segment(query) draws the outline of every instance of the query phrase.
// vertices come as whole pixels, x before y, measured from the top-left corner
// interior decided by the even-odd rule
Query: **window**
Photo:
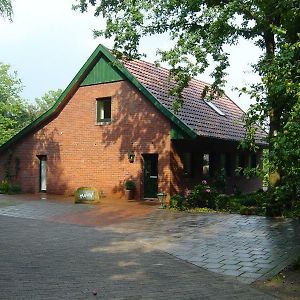
[[[192,154],[190,153],[184,153],[183,156],[183,163],[184,175],[188,177],[191,177],[193,175],[192,172]]]
[[[213,101],[210,101],[204,100],[206,104],[207,104],[216,112],[220,115],[223,116],[225,116],[225,113],[218,108],[214,103],[211,102]]]
[[[106,122],[110,122],[111,120],[111,98],[99,98],[101,99],[97,99],[97,123]]]
[[[209,176],[210,172],[210,158],[208,153],[204,154],[203,155],[203,170],[202,172],[203,176]]]

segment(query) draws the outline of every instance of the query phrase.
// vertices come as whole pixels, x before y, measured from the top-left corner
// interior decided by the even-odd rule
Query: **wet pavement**
[[[39,196],[33,196],[27,195],[27,201],[21,201],[22,196],[8,196],[0,195],[0,215],[8,217],[15,217],[96,227],[100,230],[113,232],[155,251],[162,251],[187,262],[218,274],[232,276],[245,283],[250,283],[256,280],[269,278],[276,274],[300,255],[300,221],[290,219],[271,219],[255,216],[245,216],[230,214],[220,214],[214,213],[196,214],[184,212],[175,212],[167,210],[160,210],[154,202],[145,203],[124,201],[116,199],[104,199],[100,205],[74,205],[71,198],[64,201],[60,198],[53,198],[40,200]]]

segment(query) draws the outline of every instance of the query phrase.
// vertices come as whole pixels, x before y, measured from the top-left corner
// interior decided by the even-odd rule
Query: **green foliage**
[[[58,98],[62,92],[62,90],[50,91],[41,97],[35,99],[36,103],[35,104],[31,104],[20,96],[23,89],[22,83],[18,76],[17,72],[11,70],[11,66],[0,62],[0,145],[4,143],[26,126],[50,108]]]
[[[9,190],[9,184],[7,180],[3,180],[2,182],[1,180],[0,187],[0,193],[5,194],[7,194]]]
[[[56,89],[58,90],[50,90],[48,91],[43,95],[39,98],[35,98],[35,103],[33,104],[28,105],[28,112],[30,120],[30,121],[34,121],[36,119],[41,115],[47,111],[53,106],[60,96],[64,90],[60,89]]]
[[[0,194],[16,194],[21,192],[21,187],[17,184],[12,184],[8,182],[10,181],[4,180],[0,182]]]
[[[4,18],[6,18],[11,21],[12,21],[13,10],[11,2],[11,0],[0,0],[0,16]]]
[[[225,193],[226,187],[226,180],[225,169],[222,169],[216,172],[215,173],[213,177],[213,184],[217,191],[217,192],[221,193]]]
[[[187,206],[191,208],[198,207],[202,208],[205,207],[213,209],[215,208],[215,198],[216,194],[215,189],[208,184],[206,180],[204,180],[199,184],[197,185],[192,189],[187,197]]]
[[[182,195],[176,194],[172,196],[171,195],[170,204],[169,202],[169,207],[175,209],[179,210],[183,210],[186,209],[186,202],[185,198]]]
[[[27,125],[29,121],[27,111],[27,102],[21,99],[20,94],[23,88],[22,82],[18,77],[16,72],[12,72],[9,65],[0,62],[0,145],[10,138],[20,130]]]
[[[240,214],[245,215],[253,215],[257,214],[257,212],[256,207],[252,206],[241,206],[240,209]]]
[[[136,186],[135,182],[132,180],[126,180],[124,184],[125,189],[128,190],[135,190]]]
[[[216,208],[219,210],[227,210],[229,206],[229,201],[230,199],[228,195],[224,194],[218,194],[216,197]]]

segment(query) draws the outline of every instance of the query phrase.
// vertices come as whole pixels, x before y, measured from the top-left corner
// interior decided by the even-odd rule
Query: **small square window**
[[[99,98],[101,99],[97,99],[97,123],[106,122],[110,122],[111,120],[111,98]]]

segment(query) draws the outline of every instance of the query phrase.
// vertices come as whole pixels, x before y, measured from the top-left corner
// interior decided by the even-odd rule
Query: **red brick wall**
[[[48,172],[47,177],[47,192],[58,194],[72,194],[76,188],[83,186],[93,186],[108,195],[112,194],[122,196],[124,192],[123,185],[125,179],[132,178],[137,182],[137,191],[136,198],[142,197],[143,173],[142,153],[159,153],[158,163],[159,181],[159,189],[169,193],[170,182],[170,123],[157,109],[127,82],[121,80],[120,82],[101,84],[90,86],[80,87],[57,117],[34,133],[28,135],[12,147],[13,156],[20,158],[20,169],[14,181],[21,183],[22,192],[39,192],[39,160],[37,155],[47,155]],[[100,97],[112,97],[112,124],[96,125],[96,99]],[[5,153],[0,158],[0,180],[4,175]],[[132,148],[135,152],[136,158],[134,163],[129,163],[127,154]]]

